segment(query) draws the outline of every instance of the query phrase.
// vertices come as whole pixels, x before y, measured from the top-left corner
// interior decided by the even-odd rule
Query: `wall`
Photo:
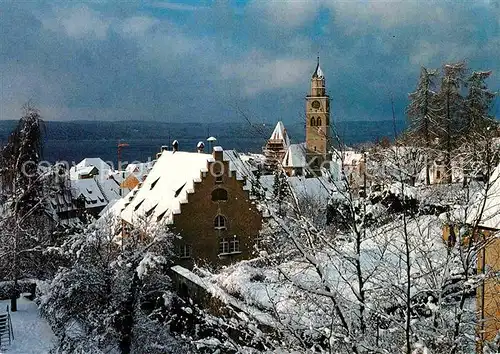
[[[478,273],[485,271],[485,276],[484,287],[482,283],[478,288],[476,302],[479,315],[478,328],[478,335],[480,339],[478,346],[479,350],[483,341],[490,341],[494,339],[496,335],[500,330],[500,251],[500,239],[498,236],[498,231],[483,230],[486,242],[484,247],[480,251],[478,255]]]
[[[211,173],[207,173],[200,183],[195,183],[195,192],[188,195],[188,203],[181,205],[181,213],[174,216],[174,231],[179,233],[183,239],[177,241],[176,249],[183,242],[191,246],[191,259],[180,259],[178,263],[188,268],[192,267],[194,258],[198,263],[208,263],[214,265],[226,265],[238,260],[251,258],[254,245],[258,237],[262,222],[262,218],[255,206],[249,199],[248,192],[243,190],[243,182],[236,179],[235,173],[229,173],[228,162],[224,162],[224,169],[225,173],[222,177],[222,183],[218,184],[215,177]],[[235,235],[238,237],[241,253],[223,256],[219,256],[219,242],[222,237],[230,238]],[[216,202],[212,201],[211,191],[219,187],[224,188],[228,193],[228,200]],[[226,230],[214,230],[214,218],[219,214],[226,218],[228,225]],[[211,167],[209,162],[209,172]]]

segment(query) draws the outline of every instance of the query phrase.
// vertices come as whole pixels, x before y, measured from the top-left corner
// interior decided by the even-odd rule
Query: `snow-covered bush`
[[[60,248],[60,252],[70,260],[71,266],[60,269],[54,278],[41,288],[38,300],[41,312],[49,321],[60,340],[59,347],[60,353],[85,352],[90,347],[104,352],[143,353],[146,346],[152,350],[147,353],[163,352],[167,347],[174,352],[175,344],[182,346],[180,342],[168,334],[168,329],[162,319],[170,310],[171,284],[165,270],[169,263],[172,235],[165,230],[158,229],[147,235],[145,243],[131,242],[120,247],[113,242],[112,233],[105,229],[93,226],[83,233],[75,235],[67,240]],[[144,340],[138,341],[138,336]]]

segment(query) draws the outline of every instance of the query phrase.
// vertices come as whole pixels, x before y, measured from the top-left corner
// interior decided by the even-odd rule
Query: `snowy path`
[[[49,325],[44,319],[39,316],[36,304],[22,297],[18,300],[18,312],[11,313],[13,330],[15,339],[10,346],[6,346],[0,349],[0,354],[47,354],[57,340]],[[2,300],[0,303],[0,312],[4,312],[8,304],[10,308],[10,300]]]

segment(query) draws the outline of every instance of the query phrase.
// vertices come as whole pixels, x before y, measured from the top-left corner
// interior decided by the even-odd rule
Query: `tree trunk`
[[[14,241],[13,264],[12,263],[13,270],[13,284],[14,282],[13,290],[11,296],[11,311],[16,313],[17,309],[17,299],[19,294],[18,285],[18,240],[19,240],[18,236],[18,232],[17,221],[16,222],[16,226],[14,236]]]
[[[121,353],[126,354],[130,354],[131,350],[132,338],[132,331],[134,324],[134,312],[136,300],[137,289],[139,285],[139,278],[137,272],[134,272],[134,274],[132,282],[126,302],[123,304],[124,308],[124,315],[119,329],[121,333],[121,336],[119,346]]]

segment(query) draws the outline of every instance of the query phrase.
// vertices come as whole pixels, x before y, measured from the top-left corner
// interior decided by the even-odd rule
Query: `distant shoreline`
[[[47,121],[44,152],[44,159],[53,162],[58,160],[71,161],[79,161],[86,157],[99,157],[107,161],[117,161],[117,155],[116,146],[119,140],[127,142],[131,145],[123,149],[122,155],[124,161],[145,161],[149,158],[154,158],[162,145],[170,145],[174,139],[180,142],[180,149],[186,151],[196,151],[196,144],[200,141],[205,141],[209,135],[217,137],[217,145],[221,145],[225,149],[235,149],[242,152],[260,153],[263,146],[274,128],[275,123],[254,123],[250,126],[247,122],[227,123],[197,123],[145,121]],[[394,132],[392,120],[385,121],[359,121],[337,122],[336,129],[339,135],[346,144],[353,145],[380,140],[384,137],[393,138]],[[304,142],[304,123],[297,122],[292,124],[284,124],[293,143]],[[4,144],[17,121],[0,121],[0,144]],[[397,120],[396,124],[398,133],[404,130],[406,122]]]

